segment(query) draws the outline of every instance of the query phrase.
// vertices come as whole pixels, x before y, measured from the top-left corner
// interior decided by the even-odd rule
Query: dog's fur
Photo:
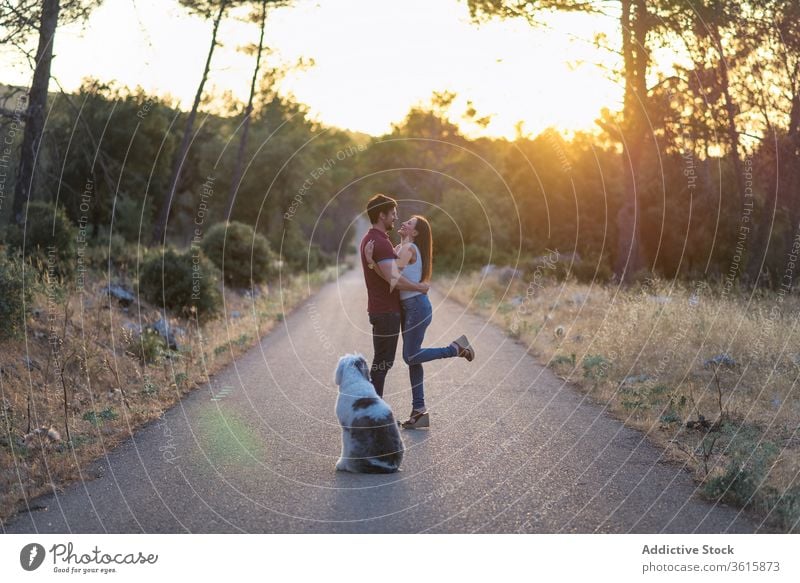
[[[340,358],[335,375],[335,381],[339,388],[339,393],[336,405],[336,414],[342,429],[342,448],[341,455],[336,465],[336,470],[360,473],[392,473],[398,471],[404,452],[404,447],[396,421],[388,404],[377,395],[369,378],[369,365],[361,354],[349,354]]]

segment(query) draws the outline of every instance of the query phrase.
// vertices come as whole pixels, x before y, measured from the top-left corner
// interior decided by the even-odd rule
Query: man
[[[360,254],[368,295],[368,311],[373,337],[374,355],[371,371],[371,380],[378,395],[382,397],[386,375],[393,365],[401,326],[401,315],[399,290],[428,292],[429,284],[410,282],[400,274],[396,264],[397,255],[387,233],[392,230],[397,219],[397,204],[395,200],[382,194],[376,194],[367,202],[367,213],[372,227],[363,238],[360,245]],[[364,252],[365,247],[370,241],[374,241],[373,264],[368,264]],[[390,281],[395,283],[390,287]]]

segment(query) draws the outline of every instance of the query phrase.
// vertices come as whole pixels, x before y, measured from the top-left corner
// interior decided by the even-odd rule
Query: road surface
[[[661,452],[636,431],[626,428],[543,367],[502,331],[437,293],[431,293],[435,317],[426,337],[427,346],[444,345],[465,332],[477,348],[477,360],[449,359],[426,364],[426,391],[432,422],[431,430],[403,431],[406,453],[401,472],[390,475],[355,475],[333,471],[340,449],[340,431],[334,412],[337,389],[332,380],[339,355],[359,350],[371,358],[371,343],[362,273],[359,267],[322,288],[245,355],[183,401],[91,467],[86,475],[98,476],[39,499],[5,526],[6,533],[77,533],[270,532],[343,533],[470,532],[533,533],[736,533],[764,531],[757,521],[738,510],[700,500],[690,474],[678,464],[664,462]],[[388,375],[385,398],[401,419],[411,410],[409,382],[399,346],[397,363]]]

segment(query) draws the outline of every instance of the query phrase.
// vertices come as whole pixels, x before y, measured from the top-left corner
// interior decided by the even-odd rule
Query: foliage
[[[584,371],[584,377],[595,380],[607,377],[609,365],[611,367],[611,362],[601,355],[588,355],[584,357],[582,364]]]
[[[270,247],[268,240],[262,235],[255,232],[251,226],[237,221],[227,223],[217,223],[205,235],[201,244],[203,252],[221,271],[226,284],[239,288],[244,288],[271,280],[276,273],[277,257]]]
[[[550,362],[550,366],[567,365],[574,367],[576,362],[576,355],[573,353],[568,356],[566,355],[558,355],[552,358]]]
[[[31,202],[28,206],[24,224],[20,227],[16,225],[9,227],[7,235],[8,252],[12,254],[24,253],[24,258],[42,273],[58,278],[69,278],[74,273],[76,265],[75,243],[77,231],[62,209],[41,201]]]
[[[167,343],[164,338],[152,329],[146,328],[140,336],[128,335],[125,338],[125,347],[126,353],[139,359],[143,365],[157,363],[162,355],[166,353],[168,349]]]
[[[89,236],[99,236],[104,229],[119,234],[128,241],[139,242],[141,232],[145,238],[150,236],[154,199],[167,189],[170,167],[169,157],[175,146],[175,137],[169,126],[174,123],[175,111],[166,100],[148,95],[140,88],[133,90],[87,77],[76,94],[55,101],[48,123],[48,132],[43,140],[42,172],[55,177],[47,195],[55,197],[58,192],[68,215],[76,224],[85,226]],[[71,147],[64,152],[59,144],[69,143]],[[103,147],[98,154],[101,135]],[[186,162],[191,165],[193,158]]]
[[[725,424],[722,429],[723,435],[728,441],[726,450],[729,460],[723,474],[710,479],[705,486],[705,493],[713,498],[732,502],[741,506],[748,506],[761,498],[758,492],[779,450],[778,446],[764,438],[760,430],[751,426],[731,424]]]
[[[88,411],[81,417],[96,427],[107,421],[112,421],[118,418],[118,414],[111,408],[107,408],[99,412],[93,411]]]
[[[147,248],[127,241],[123,236],[116,232],[109,235],[105,229],[100,229],[99,234],[93,238],[85,250],[86,261],[93,267],[106,270],[110,264],[115,269],[126,272],[135,268],[139,255],[147,256],[151,251]]]
[[[467,130],[485,128],[491,120],[451,93],[433,93],[429,103],[413,106],[406,117],[380,139],[319,126],[307,116],[307,107],[278,93],[285,70],[266,70],[255,95],[245,169],[230,219],[253,225],[294,270],[316,269],[329,263],[334,254],[352,243],[343,239],[366,198],[379,191],[399,197],[401,219],[418,212],[431,218],[434,234],[434,273],[507,264],[526,271],[531,261],[553,249],[582,259],[554,270],[553,275],[585,282],[609,280],[620,257],[620,214],[625,198],[627,173],[619,128],[631,126],[630,102],[620,111],[600,111],[597,128],[566,137],[554,128],[532,137],[519,128],[514,140],[469,137]],[[636,168],[640,247],[646,265],[665,278],[724,277],[737,253],[737,230],[743,214],[738,195],[743,165],[753,173],[751,232],[736,275],[757,273],[763,261],[762,283],[777,287],[782,281],[800,210],[795,194],[800,184],[800,124],[800,87],[795,76],[799,43],[797,2],[771,0],[750,4],[723,2],[696,10],[679,1],[646,4],[650,18],[635,18],[632,26],[647,25],[645,54],[669,37],[686,54],[672,76],[664,74],[672,64],[657,58],[647,61],[648,98],[637,115],[646,114],[652,134]],[[73,223],[86,225],[88,235],[97,238],[105,227],[132,243],[151,231],[154,214],[168,188],[179,132],[169,130],[183,119],[169,101],[89,78],[75,96],[60,96],[52,105],[37,167],[42,177],[34,198],[60,201]],[[167,238],[182,246],[192,238],[201,207],[209,223],[221,221],[237,152],[227,145],[238,136],[243,105],[226,95],[217,112],[197,127],[172,204]],[[519,17],[536,22],[540,9],[596,11],[594,3],[468,1],[474,18]],[[218,14],[219,1],[184,1],[184,7],[209,19]],[[212,173],[213,196],[206,202],[198,196]],[[615,74],[628,82],[625,62]]]
[[[215,314],[221,308],[221,296],[218,286],[218,278],[216,268],[196,247],[194,251],[178,252],[170,248],[162,253],[152,256],[143,263],[139,278],[139,292],[149,302],[161,308],[181,313],[186,316],[196,313],[200,319],[205,319]]]
[[[0,255],[0,340],[19,337],[23,329],[26,312],[26,308],[30,306],[31,300],[31,286],[32,282],[28,272],[24,270],[18,259],[10,258]]]
[[[323,268],[333,263],[331,254],[324,252],[318,243],[310,243],[308,237],[304,236],[300,228],[295,222],[287,221],[284,240],[281,249],[281,254],[289,269],[296,271],[305,271],[312,272]]]
[[[24,41],[36,33],[41,16],[43,2],[39,0],[0,0],[0,28],[3,32],[3,43],[23,45]],[[59,25],[63,25],[86,20],[94,9],[101,5],[102,0],[59,0]]]

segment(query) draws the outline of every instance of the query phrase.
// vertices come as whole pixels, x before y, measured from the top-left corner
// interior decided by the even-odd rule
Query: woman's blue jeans
[[[457,356],[457,349],[452,346],[437,348],[422,348],[425,332],[432,320],[432,306],[426,294],[421,294],[401,301],[402,313],[401,325],[403,341],[403,359],[409,367],[409,373],[412,389],[412,408],[420,411],[425,407],[423,382],[424,376],[422,364],[429,361]]]

